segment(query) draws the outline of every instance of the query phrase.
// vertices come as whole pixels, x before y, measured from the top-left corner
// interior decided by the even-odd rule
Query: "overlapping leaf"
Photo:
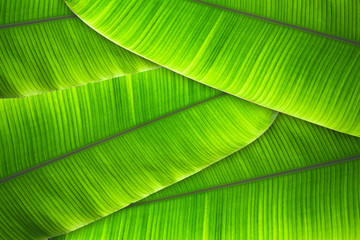
[[[316,164],[330,165],[337,160],[357,156],[360,158],[360,139],[336,132],[280,114],[270,129],[256,141],[238,152],[192,176],[150,196],[139,202],[139,206],[131,206],[81,229],[61,237],[58,239],[212,239],[296,239],[306,235],[310,239],[337,239],[340,235],[347,239],[355,239],[359,234],[359,196],[356,191],[359,182],[358,175],[360,170],[359,161],[344,163],[312,170]],[[305,172],[279,177],[274,177],[297,170]],[[255,180],[259,182],[246,183]]]
[[[359,160],[349,162],[348,158],[360,155],[360,139],[317,126],[285,115],[280,115],[268,131],[254,143],[239,151],[265,132],[277,116],[276,112],[225,94],[164,69],[159,69],[79,87],[21,99],[0,100],[0,174],[0,239],[42,239],[69,232],[99,219],[104,218],[60,239],[262,239],[316,238],[333,239],[356,239],[360,237],[359,198]],[[338,131],[360,136],[360,83],[358,13],[357,2],[352,0],[329,2],[320,0],[311,5],[302,1],[269,1],[260,5],[255,1],[190,0],[168,1],[67,0],[72,9],[89,25],[121,46],[185,76],[253,102]],[[16,1],[1,3],[0,68],[0,98],[32,95],[161,67],[111,43],[76,19],[60,0],[41,1],[30,0],[20,4]],[[317,31],[322,33],[306,33],[287,23]],[[274,11],[274,6],[287,6],[284,12]],[[264,17],[282,22],[271,23],[258,19]],[[110,216],[106,216],[136,201],[128,208]],[[278,176],[302,170],[294,175]],[[239,15],[232,10],[245,11]]]
[[[67,4],[83,20],[100,33],[122,46],[150,60],[193,79],[269,108],[339,131],[360,137],[360,80],[360,43],[355,45],[265,21],[188,0],[170,1],[161,0],[123,1],[109,0],[105,1],[95,0],[66,0]]]
[[[68,232],[105,216],[125,206],[186,177],[225,157],[252,142],[268,128],[277,114],[272,111],[228,95],[221,95],[196,105],[148,124],[143,124],[140,128],[128,130],[107,139],[69,153],[48,161],[48,165],[28,171],[1,183],[0,188],[1,195],[0,204],[0,237],[11,239],[40,239]],[[31,100],[19,104],[22,110],[13,112],[14,116],[21,114],[26,118],[27,114],[20,111],[28,111],[33,114],[31,120],[37,124],[41,122],[38,118],[49,119],[49,124],[45,126],[43,133],[32,134],[24,141],[32,141],[36,147],[31,156],[25,163],[35,161],[37,156],[55,154],[51,149],[47,154],[46,147],[35,149],[40,145],[55,144],[50,132],[46,133],[46,128],[53,129],[57,126],[63,126],[56,133],[63,151],[79,142],[84,143],[101,135],[94,128],[105,129],[113,125],[122,117],[125,123],[129,119],[143,118],[149,110],[142,115],[142,108],[155,105],[133,105],[137,96],[146,103],[146,93],[133,93],[153,80],[153,86],[147,89],[150,98],[168,100],[160,89],[168,89],[177,94],[181,85],[186,91],[194,91],[193,98],[202,98],[206,96],[201,94],[206,88],[168,71],[162,69],[139,73],[139,83],[134,82],[133,88],[124,84],[127,89],[117,87],[116,81],[99,83],[100,87],[87,85],[80,88],[87,90],[70,89],[65,93],[58,92],[50,93],[46,96],[33,96],[55,101],[43,111],[32,111],[35,106]],[[107,109],[95,111],[106,105],[110,107],[120,103],[116,99],[118,92],[131,92],[121,97],[130,104],[129,109],[112,113]],[[64,108],[57,109],[59,100],[67,102]],[[178,107],[190,99],[182,96]],[[173,77],[171,81],[161,81],[161,77]],[[161,109],[155,115],[168,111]],[[213,94],[215,90],[211,90],[206,94]],[[121,116],[129,111],[131,115]],[[76,130],[88,121],[82,129]],[[97,97],[102,101],[91,99]],[[103,115],[109,117],[102,120]],[[93,118],[97,113],[99,118]],[[48,144],[45,139],[51,139]],[[33,130],[39,129],[35,126]]]
[[[7,25],[2,25],[0,31],[0,77],[0,98],[20,97],[39,94],[46,92],[85,84],[124,75],[157,68],[157,65],[125,50],[96,33],[77,18],[64,19],[45,22],[27,24],[26,20],[38,20],[48,16],[56,16],[64,14],[63,7],[51,13],[53,7],[60,6],[67,7],[62,0],[52,0],[51,2],[45,1],[30,1],[20,5],[15,1],[6,1],[4,8],[0,8],[6,22],[17,23],[21,26]],[[39,11],[26,12],[26,4],[30,8],[36,7]]]
[[[220,92],[202,85],[163,69],[159,69],[112,79],[98,83],[21,99],[8,99],[0,100],[0,130],[0,160],[1,164],[0,179],[71,152],[98,141],[122,132],[180,109],[218,95]]]
[[[359,205],[360,197],[358,192],[360,180],[360,161],[358,160],[307,171],[243,185],[215,190],[125,209],[84,228],[56,239],[175,239],[294,239],[358,239],[360,235]]]
[[[336,160],[360,155],[360,138],[354,137],[323,128],[292,117],[280,114],[270,128],[256,141],[240,151],[237,152],[208,168],[184,180],[146,198],[141,201],[147,201],[212,187],[255,178],[310,166],[317,164],[326,163]]]

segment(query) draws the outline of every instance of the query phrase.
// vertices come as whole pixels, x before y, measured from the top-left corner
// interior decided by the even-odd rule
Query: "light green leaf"
[[[313,211],[311,205],[305,206],[301,203],[307,204],[303,199],[314,198],[302,190],[301,186],[310,183],[315,187],[316,183],[313,179],[319,180],[325,177],[329,183],[322,187],[329,188],[334,186],[329,184],[342,184],[337,182],[339,177],[335,174],[330,176],[321,174],[322,169],[311,175],[309,182],[304,182],[304,176],[309,174],[292,174],[302,177],[295,177],[299,181],[292,183],[293,176],[281,177],[277,179],[268,179],[293,171],[303,171],[319,164],[330,165],[338,159],[346,159],[353,156],[360,156],[360,139],[324,128],[284,115],[280,114],[270,128],[257,140],[243,149],[197,173],[140,201],[134,205],[58,239],[102,239],[129,239],[195,239],[202,238],[195,235],[205,231],[210,231],[210,238],[227,239],[231,236],[235,239],[256,239],[260,238],[269,239],[295,239],[305,233],[310,234],[308,239],[319,239],[314,236],[338,236],[334,229],[328,230],[324,228],[317,228],[317,233],[311,229],[312,224],[299,226],[298,232],[285,221],[297,221],[304,222],[310,220],[317,221],[317,225],[325,226],[329,220],[322,219],[332,213],[331,221],[348,222],[347,227],[343,226],[339,231],[350,239],[353,234],[357,233],[354,224],[360,224],[356,216],[356,209],[359,209],[358,196],[351,195],[357,192],[355,187],[344,196],[353,207],[343,203],[333,210],[327,209],[310,216],[304,216],[302,212]],[[222,222],[222,218],[218,214],[225,214],[220,206],[232,206],[235,218],[227,223]],[[253,207],[262,204],[266,205],[268,201],[278,201],[280,209],[284,204],[284,209],[276,216],[277,222],[270,218],[275,214],[270,202],[268,206],[263,206],[262,210]],[[196,211],[197,204],[206,204],[209,209],[217,208],[216,213],[202,216],[202,220],[196,217],[204,213]],[[177,218],[181,219],[178,223],[190,228],[188,220],[199,227],[187,230],[167,224]],[[260,182],[242,186],[232,187],[234,189],[241,189],[241,196],[230,190],[214,190],[220,188],[243,184],[256,180]],[[207,222],[213,222],[217,229],[202,229],[201,224]],[[320,191],[318,201],[323,202],[336,200],[326,199],[329,195]],[[205,202],[195,195],[200,195],[203,191],[206,196],[217,195]],[[287,197],[297,197],[286,199],[286,192],[294,188],[299,188],[298,192]],[[258,187],[274,183],[271,190],[259,189]],[[250,206],[242,200],[247,198],[255,203]],[[346,217],[342,212],[346,211],[351,214],[353,209],[355,215]],[[241,215],[241,209],[249,209],[248,215]],[[259,213],[263,217],[261,222],[255,222]],[[349,176],[349,181],[358,181],[356,176]],[[286,204],[295,204],[294,200],[299,203],[286,209]],[[133,230],[139,235],[128,236]],[[226,226],[234,226],[222,230],[221,225]],[[358,163],[354,171],[360,171]],[[226,196],[233,197],[232,199],[221,199]],[[185,213],[189,215],[187,220],[183,218]],[[208,193],[211,189],[219,193]],[[198,200],[187,202],[189,198]],[[273,230],[273,235],[267,235]],[[286,186],[289,180],[291,185]],[[221,238],[218,234],[224,234]],[[259,196],[254,198],[254,194]],[[145,206],[135,206],[139,204]],[[166,199],[178,198],[173,200]],[[192,211],[188,212],[189,207]],[[184,195],[193,195],[188,197]]]
[[[283,114],[279,114],[276,120],[266,132],[257,140],[243,149],[220,161],[198,173],[188,178],[150,196],[139,202],[143,202],[198,190],[255,178],[310,166],[317,164],[328,163],[332,161],[360,155],[360,138],[355,137],[333,131]]]
[[[159,69],[121,77],[97,83],[20,99],[6,99],[0,100],[0,130],[0,179],[40,164],[116,134],[120,133],[170,113],[221,94],[220,92],[202,85],[165,69]]]
[[[50,160],[33,168],[7,179],[0,184],[0,236],[10,239],[41,239],[69,232],[118,210],[188,176],[197,172],[247,145],[261,135],[271,124],[277,115],[277,113],[234,97],[222,94],[185,108],[156,120],[122,132],[105,139]],[[193,83],[185,78],[163,69],[149,72],[139,73],[138,83],[134,82],[133,86],[123,86],[128,89],[119,88],[114,84],[122,80],[113,81],[106,87],[105,82],[97,83],[100,87],[88,85],[82,87],[90,90],[77,91],[72,89],[50,93],[44,98],[53,99],[55,105],[49,105],[45,111],[36,113],[31,101],[26,102],[34,115],[29,119],[41,123],[37,118],[49,118],[50,126],[56,122],[58,126],[63,125],[55,133],[63,142],[86,142],[87,134],[96,133],[96,126],[104,124],[104,130],[124,117],[124,123],[129,116],[122,116],[120,111],[114,113],[98,110],[95,114],[91,112],[101,108],[103,101],[109,106],[120,103],[116,99],[123,90],[131,93],[122,97],[131,107],[123,113],[131,112],[133,119],[142,118],[141,104],[134,104],[137,96],[146,97],[142,88],[149,84],[150,78],[154,81],[148,89],[150,98],[169,100],[158,95],[167,95],[166,88],[176,100],[182,86],[185,92],[195,91],[192,96],[201,98],[207,96],[196,92],[206,91],[206,87]],[[64,110],[57,109],[56,97],[67,103]],[[34,144],[39,138],[39,143],[46,144],[43,139],[32,135]],[[156,105],[147,105],[146,98],[136,100],[143,103],[145,108]],[[160,79],[165,77],[172,78],[171,84]],[[77,131],[78,127],[83,125],[88,128],[81,130]],[[103,121],[99,119],[105,115],[110,117]],[[70,125],[72,120],[75,124],[72,131]],[[179,100],[186,102],[186,97],[182,96]],[[154,115],[166,112],[158,110]],[[135,74],[124,79],[135,78]],[[34,151],[35,154],[41,154],[45,147],[40,152]],[[91,118],[97,114],[100,118]],[[151,77],[152,72],[157,73]],[[73,132],[73,136],[67,132]],[[81,103],[85,108],[81,108]],[[59,119],[59,115],[64,117]]]
[[[125,50],[101,36],[76,18],[56,20],[51,19],[47,22],[35,23],[24,22],[22,26],[0,26],[0,72],[0,98],[9,98],[27,96],[80,85],[124,75],[143,71],[158,68],[159,66]],[[30,0],[32,7],[38,6],[40,11],[29,15],[28,18],[44,17],[41,10],[54,9],[50,2],[44,1],[36,3]],[[6,1],[6,11],[14,14],[15,19],[19,18],[17,13],[21,12],[18,4],[14,1]],[[54,5],[60,4],[66,5],[60,0],[52,0]]]
[[[101,34],[123,47],[165,67],[205,84],[269,108],[339,131],[360,137],[360,80],[360,43],[349,44],[345,41],[340,41],[250,17],[188,0],[169,1],[161,0],[122,1],[112,0],[66,0],[69,7],[83,20]]]
[[[77,240],[84,239],[202,239],[307,239],[360,239],[360,209],[359,205],[360,197],[358,190],[360,186],[360,161],[357,160],[264,180],[251,183],[204,192],[139,206],[130,207],[70,234],[55,239]]]
[[[200,192],[214,190],[220,186],[227,187],[238,184],[244,184],[248,181],[262,180],[262,183],[250,183],[257,186],[265,185],[274,181],[278,183],[273,185],[273,193],[286,194],[287,188],[282,188],[291,177],[280,177],[283,179],[263,180],[292,171],[303,171],[319,164],[329,165],[338,160],[360,155],[360,139],[324,128],[284,115],[280,114],[270,128],[258,139],[243,149],[197,173],[140,201],[134,205],[58,239],[101,239],[100,235],[105,239],[177,239],[198,239],[199,231],[213,231],[210,236],[217,236],[221,239],[225,239],[232,234],[234,239],[259,239],[256,229],[268,229],[258,234],[266,234],[273,229],[277,229],[273,237],[265,235],[264,239],[279,239],[275,236],[286,239],[297,239],[298,232],[289,225],[281,226],[291,219],[295,221],[305,221],[309,218],[298,212],[305,211],[310,211],[311,206],[306,206],[295,211],[283,208],[282,215],[277,216],[278,222],[271,219],[273,208],[265,208],[258,212],[249,212],[247,216],[241,215],[240,209],[253,209],[257,211],[254,206],[277,200],[281,204],[299,208],[299,203],[294,203],[310,197],[303,191],[296,192],[297,198],[285,198],[281,195],[267,196],[268,192],[263,189],[254,190],[251,186],[238,186],[232,188],[243,189],[240,197],[237,193],[217,189],[216,197],[204,202],[194,195],[201,195]],[[194,205],[194,209],[197,203],[183,199],[185,198],[198,199],[200,205],[205,204],[210,208],[216,208],[216,206],[231,206],[236,205],[233,209],[235,215],[234,219],[225,224],[218,215],[204,215],[202,219],[196,218],[201,212],[192,209],[192,212],[182,211],[176,203]],[[332,221],[347,222],[346,216],[341,216],[342,211],[351,211],[347,204],[342,204],[343,208],[334,210]],[[181,219],[178,223],[188,227],[193,224],[198,225],[196,229],[185,230],[180,227],[174,234],[173,229],[177,227],[166,225],[168,221],[174,221],[177,217]],[[210,230],[200,228],[202,223],[217,221],[219,228]],[[331,210],[324,210],[323,213],[318,213],[318,225],[326,225],[323,218]],[[333,231],[328,232],[323,228],[318,228],[318,232],[310,232],[320,236],[324,235],[339,234]],[[289,189],[294,187],[301,188],[305,183],[303,177],[294,177],[300,179],[294,186],[291,182]],[[347,196],[349,202],[353,201],[354,208],[359,208],[356,197],[351,195],[354,191]],[[252,219],[257,219],[258,214],[270,218],[261,222],[248,222]],[[305,234],[310,230],[311,225],[299,227],[299,231]],[[249,203],[240,201],[247,197],[255,204],[249,208]],[[325,175],[319,174],[311,174],[313,178],[320,180]],[[335,173],[326,179],[333,183],[337,177]],[[226,194],[234,199],[221,200],[221,194]],[[183,219],[185,212],[192,221],[192,224]],[[235,224],[233,228],[220,229],[220,225],[226,226]],[[133,229],[138,234],[130,237],[129,229]],[[347,228],[340,230],[342,234],[350,234]],[[215,212],[221,215],[226,213],[220,208]],[[350,221],[357,221],[356,216],[349,216]],[[253,198],[255,193],[259,196],[263,194],[262,198]],[[328,195],[324,194],[322,201],[332,201],[325,199]],[[172,200],[164,200],[167,198],[179,198]],[[222,238],[216,234],[224,234]],[[360,170],[357,164],[356,172]],[[353,231],[353,226],[347,226]],[[188,234],[188,238],[181,234]],[[203,193],[208,196],[212,193]],[[186,197],[180,194],[193,196]],[[240,228],[237,224],[243,224]],[[138,204],[145,206],[134,206]],[[308,239],[319,239],[314,237]],[[348,180],[352,180],[351,175]],[[286,228],[291,230],[286,232]]]

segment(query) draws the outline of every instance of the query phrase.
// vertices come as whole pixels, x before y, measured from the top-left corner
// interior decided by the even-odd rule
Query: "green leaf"
[[[40,164],[116,134],[123,132],[167,114],[216,96],[222,93],[164,69],[158,69],[150,71],[134,74],[83,86],[20,99],[6,99],[0,100],[0,117],[0,161],[1,165],[0,172],[0,179]]]
[[[40,239],[66,233],[105,216],[145,197],[150,194],[197,172],[247,145],[261,135],[271,124],[277,115],[277,113],[234,97],[222,94],[202,101],[131,129],[119,133],[48,161],[7,179],[0,184],[0,235],[10,239]],[[69,127],[69,129],[60,127],[54,138],[60,137],[60,141],[73,142],[68,134],[72,122],[80,121],[74,125],[74,142],[83,141],[82,136],[86,139],[87,134],[80,132],[79,126],[88,126],[89,132],[99,124],[105,124],[105,129],[123,117],[121,113],[101,112],[101,106],[112,106],[119,103],[114,97],[128,98],[129,110],[124,110],[124,114],[131,111],[133,119],[142,114],[141,104],[135,104],[135,96],[147,96],[141,87],[145,87],[148,80],[153,79],[153,85],[147,90],[152,98],[160,98],[161,94],[166,95],[173,91],[170,95],[177,99],[182,86],[188,92],[193,85],[194,96],[207,96],[197,93],[207,88],[194,83],[178,75],[162,69],[137,74],[140,80],[125,90],[114,85],[122,80],[112,81],[107,90],[105,82],[98,83],[99,88],[88,85],[81,87],[90,89],[82,91],[74,89],[50,93],[46,98],[68,98],[69,104],[65,104],[66,111],[58,110],[58,103],[48,106],[46,110],[37,114],[32,109],[35,105],[28,104],[34,122],[39,123],[37,117],[47,119],[51,122],[53,114],[59,126]],[[161,85],[161,78],[172,78],[173,84]],[[79,106],[84,98],[88,107],[83,109]],[[146,98],[142,99],[145,109],[149,106]],[[131,93],[124,96],[119,94],[123,91]],[[34,144],[38,138],[42,142],[44,138],[34,137]],[[98,119],[105,116],[110,117],[103,121]],[[97,122],[86,125],[87,120]],[[129,115],[123,116],[125,123]],[[85,117],[82,125],[80,116]],[[137,78],[133,75],[125,78]],[[100,118],[91,118],[97,114]],[[164,101],[170,100],[163,96]],[[41,149],[37,154],[43,154]],[[151,76],[152,72],[158,73]],[[95,110],[95,115],[90,113]],[[64,117],[59,119],[59,115]]]
[[[127,49],[165,67],[197,81],[261,105],[331,129],[354,135],[360,137],[360,83],[359,79],[360,69],[360,43],[350,43],[302,31],[279,24],[273,23],[188,0],[169,1],[161,0],[122,1],[110,0],[66,0],[69,7],[83,20],[101,34]]]
[[[0,13],[1,17],[0,20],[0,25],[6,25],[20,23],[30,21],[34,21],[47,19],[52,18],[68,16],[75,16],[62,0],[45,0],[47,1],[39,0],[18,0],[16,1],[1,1],[0,6]]]
[[[77,239],[277,239],[360,239],[360,220],[359,213],[360,161],[358,160],[315,169],[241,185],[204,192],[139,206],[130,207],[70,234],[55,239],[64,239],[68,240]]]
[[[333,131],[283,114],[280,114],[268,130],[257,140],[243,149],[220,161],[198,173],[188,178],[150,196],[139,202],[143,202],[212,187],[255,178],[306,167],[317,164],[328,163],[335,160],[360,155],[360,138],[355,137]]]
[[[0,56],[0,98],[9,98],[33,95],[50,91],[72,87],[124,75],[143,71],[158,68],[159,66],[125,50],[113,43],[102,37],[76,18],[59,20],[0,29],[0,50],[2,54]]]
[[[322,165],[332,165],[336,159],[346,159],[353,156],[360,156],[360,139],[324,128],[284,115],[280,114],[270,128],[257,140],[243,149],[197,173],[148,197],[129,207],[58,239],[201,239],[202,234],[209,234],[205,239],[296,239],[304,234],[310,239],[340,239],[332,236],[342,236],[346,239],[356,239],[358,221],[359,197],[357,191],[360,169],[359,163],[349,163],[280,177],[280,175],[290,174],[294,171],[305,171]],[[350,165],[353,172],[346,176],[343,165]],[[326,228],[328,222],[338,223],[331,229]],[[201,228],[209,222],[213,223],[211,228]],[[339,169],[339,174],[328,168]],[[204,209],[213,209],[205,214]],[[215,190],[221,188],[227,189]]]
[[[318,0],[311,3],[303,0],[294,0],[290,1],[284,0],[269,1],[249,0],[244,0],[240,1],[236,0],[194,0],[198,2],[208,3],[240,11],[293,25],[315,31],[324,33],[355,41],[360,42],[360,25],[359,2],[356,0],[341,0],[332,1]]]

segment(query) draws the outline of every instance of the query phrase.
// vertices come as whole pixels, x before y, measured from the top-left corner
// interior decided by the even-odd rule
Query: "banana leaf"
[[[194,0],[206,4],[212,4],[217,7],[224,7],[243,14],[251,14],[260,18],[264,18],[268,21],[272,20],[291,25],[291,27],[298,27],[299,29],[319,32],[329,35],[349,40],[353,42],[360,42],[360,17],[359,10],[360,6],[357,0],[328,1],[324,0],[315,0],[311,2],[300,0],[287,1],[285,0],[270,1],[248,0],[244,0],[240,1],[236,0]]]
[[[0,26],[12,26],[29,22],[43,21],[46,20],[67,17],[74,17],[74,15],[64,2],[60,0],[49,0],[45,1],[39,0],[17,0],[15,1],[2,1],[0,4],[0,16],[1,14],[0,22]]]
[[[78,240],[87,239],[226,239],[346,239],[360,239],[360,228],[359,205],[360,161],[357,160],[277,177],[251,183],[211,190],[139,206],[130,207],[90,225],[69,234],[54,239]]]
[[[1,164],[0,179],[12,175],[79,149],[112,136],[131,129],[178,110],[219,95],[220,92],[197,83],[164,69],[159,69],[121,77],[97,83],[25,98],[0,100],[0,130],[0,160]]]
[[[360,139],[333,131],[284,115],[280,114],[270,128],[260,138],[243,149],[195,174],[113,214],[78,230],[55,239],[202,239],[297,239],[304,235],[306,239],[337,239],[341,236],[346,239],[356,239],[359,234],[359,195],[357,190],[359,182]]]
[[[62,15],[70,11],[62,0],[40,1],[30,0],[20,4],[16,1],[3,1],[4,7],[0,8],[2,18],[7,24],[0,26],[0,80],[0,98],[11,98],[28,96],[42,93],[86,84],[92,82],[104,80],[111,78],[158,68],[157,65],[125,50],[96,33],[73,15]]]
[[[164,69],[159,69],[105,82],[35,96],[23,99],[11,99],[3,100],[6,106],[11,101],[9,109],[13,111],[14,120],[19,121],[12,126],[3,128],[10,130],[10,137],[15,144],[10,143],[2,155],[7,156],[6,151],[13,151],[9,159],[1,161],[12,171],[29,166],[33,166],[4,178],[0,180],[0,236],[9,239],[42,239],[66,233],[103,217],[203,169],[209,165],[224,158],[255,140],[270,126],[276,117],[277,113],[232,96],[222,94]],[[109,136],[114,125],[121,131]],[[161,107],[168,101],[172,102],[169,106]],[[22,124],[34,121],[34,126]],[[21,142],[28,147],[22,148]],[[153,99],[155,103],[147,103]]]
[[[214,187],[220,185],[224,185],[259,178],[270,175],[309,167],[314,165],[329,164],[340,159],[347,159],[356,156],[360,156],[360,138],[355,137],[333,131],[280,113],[279,115],[271,126],[259,139],[237,152],[194,175],[163,190],[153,194],[139,202],[144,202]]]
[[[110,0],[65,0],[69,7],[87,24],[101,34],[123,47],[160,65],[202,83],[274,110],[338,131],[360,137],[360,43],[309,31],[303,31],[280,22],[276,23],[248,15],[196,1],[186,0],[171,1],[159,0],[122,1]],[[320,13],[315,10],[313,20],[321,17]],[[358,16],[359,8],[355,7],[354,14]],[[352,35],[350,26],[347,31]]]

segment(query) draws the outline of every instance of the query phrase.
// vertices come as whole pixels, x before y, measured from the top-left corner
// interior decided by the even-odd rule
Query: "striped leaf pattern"
[[[345,159],[354,156],[360,155],[360,138],[353,137],[330,130],[281,114],[280,114],[272,125],[270,129],[263,134],[258,140],[223,160],[192,176],[182,181],[154,194],[139,202],[144,202],[152,200],[190,192],[246,180],[292,170],[300,169],[306,167],[330,162],[339,159]]]
[[[0,156],[1,166],[0,179],[50,160],[111,136],[125,131],[165,115],[213,97],[219,95],[219,91],[209,88],[164,69],[159,69],[117,78],[102,82],[20,99],[7,99],[0,101],[0,112],[6,113],[0,116]]]
[[[360,120],[360,5],[358,0],[267,0],[137,0],[13,0],[0,3],[0,240],[57,239],[150,239],[354,239],[360,239]]]
[[[203,192],[139,206],[130,207],[79,230],[64,236],[54,239],[64,239],[68,240],[77,239],[310,239],[358,239],[360,235],[360,210],[359,206],[360,196],[358,191],[360,180],[360,161],[353,161],[343,163],[241,185]]]
[[[161,0],[125,1],[107,0],[66,0],[69,7],[84,21],[98,32],[125,48],[163,66],[197,81],[272,109],[339,131],[360,137],[360,80],[360,43],[351,44],[311,33],[236,13],[190,0],[169,1]]]
[[[2,29],[1,28],[0,41],[0,48],[2,53],[0,57],[0,98],[28,96],[55,90],[67,88],[96,81],[105,80],[109,78],[143,71],[158,68],[158,66],[135,55],[117,46],[90,29],[78,19],[74,18]]]
[[[0,205],[0,236],[10,239],[41,239],[69,232],[118,210],[127,205],[199,171],[211,164],[220,160],[250,143],[260,136],[271,124],[277,115],[277,113],[234,97],[222,94],[178,111],[159,119],[121,133],[47,161],[45,165],[37,165],[33,168],[18,175],[12,175],[1,182],[0,187],[1,196]],[[103,101],[109,98],[109,106],[113,103],[105,88],[104,95],[99,95]],[[69,99],[73,101],[80,101],[81,97]],[[128,96],[130,102],[135,94]],[[178,76],[171,73],[165,76]],[[59,134],[67,135],[66,131]],[[64,125],[69,124],[64,121]]]
[[[297,0],[290,1],[282,0],[272,1],[244,0],[240,1],[236,0],[203,0],[202,3],[208,3],[240,11],[278,21],[300,27],[350,40],[360,42],[360,10],[360,2],[356,0],[329,1],[323,0],[315,0],[311,1]]]
[[[340,166],[351,160],[358,163],[354,164],[355,171],[359,171],[358,164],[360,157],[360,139],[333,131],[284,115],[280,114],[270,128],[258,140],[223,160],[212,165],[198,173],[158,192],[121,211],[58,239],[192,239],[297,239],[304,234],[310,234],[308,239],[336,239],[339,234],[336,230],[353,240],[359,233],[356,229],[360,222],[356,217],[359,209],[358,200],[359,196],[345,195],[352,204],[335,208],[331,214],[335,215],[335,221],[342,223],[341,227],[328,229],[326,218],[330,218],[327,211],[312,212],[310,216],[321,227],[312,229],[313,223],[306,224],[297,229],[288,230],[287,219],[292,219],[296,221],[305,221],[305,217],[294,210],[285,210],[277,217],[278,221],[273,223],[273,208],[263,206],[262,211],[257,212],[253,205],[249,206],[246,204],[267,204],[266,191],[259,189],[250,190],[246,184],[257,185],[264,185],[271,181],[271,190],[267,193],[275,192],[273,198],[275,202],[277,196],[280,208],[288,191],[296,186],[286,186],[287,182],[292,180],[292,176],[300,175],[305,176],[311,169],[320,168],[308,177],[295,177],[298,188],[304,185],[313,186],[327,174],[317,174],[335,163]],[[317,196],[307,196],[303,189],[291,196],[298,196],[287,201],[293,201],[292,208],[301,208],[299,211],[311,212],[311,205],[302,208],[301,201],[305,198],[330,202],[338,202],[336,193],[330,196],[322,192]],[[334,186],[342,186],[337,173],[326,179],[331,182],[324,186],[320,186],[328,190]],[[233,199],[228,199],[221,201],[224,190],[215,189],[242,188],[241,195],[234,194],[231,190],[227,195]],[[215,229],[203,229],[201,223],[213,221]],[[219,206],[237,204],[231,213]],[[202,212],[204,204],[208,208],[215,208],[211,214]],[[206,201],[200,199],[196,196],[204,194],[212,196]],[[256,221],[260,214],[267,214],[268,220]],[[249,208],[247,215],[243,216],[240,210]],[[253,198],[254,194],[263,194],[261,199]],[[248,199],[249,203],[242,203],[240,199]],[[269,235],[273,228],[277,228],[273,235]],[[222,216],[227,219],[227,223],[221,221]],[[171,224],[178,224],[183,227],[178,228]],[[188,197],[197,199],[187,202]],[[210,192],[221,192],[213,196]],[[349,215],[343,215],[343,211],[348,212]],[[200,233],[209,231],[205,236]],[[134,231],[139,234],[130,235]],[[228,225],[233,227],[223,229]],[[348,234],[351,227],[352,234]],[[191,228],[194,223],[197,227]],[[295,201],[300,201],[296,206]],[[283,177],[280,175],[292,175]],[[279,225],[283,222],[284,226]]]
[[[0,14],[1,16],[0,21],[0,25],[6,25],[15,24],[32,21],[37,21],[45,19],[60,17],[69,16],[75,16],[72,12],[66,5],[63,1],[59,0],[49,0],[45,1],[39,0],[18,0],[14,1],[0,1]]]

